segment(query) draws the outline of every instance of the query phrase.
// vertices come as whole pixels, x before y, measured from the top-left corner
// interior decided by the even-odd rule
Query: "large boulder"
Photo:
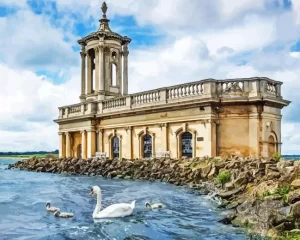
[[[210,162],[207,166],[200,168],[201,170],[201,174],[202,178],[206,178],[211,170],[212,166],[212,165]]]
[[[291,215],[292,216],[297,219],[300,219],[300,202],[297,202],[292,205],[290,213]]]
[[[291,186],[295,189],[296,189],[300,188],[300,179],[298,179],[294,180],[291,184]]]

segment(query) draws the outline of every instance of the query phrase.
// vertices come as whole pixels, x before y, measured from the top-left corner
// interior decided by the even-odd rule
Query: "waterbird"
[[[151,204],[148,202],[145,203],[146,208],[151,209],[156,209],[163,208],[164,205],[161,203]]]
[[[56,217],[69,218],[74,216],[74,214],[73,213],[65,212],[60,212],[59,210],[55,212],[54,215]]]
[[[110,218],[123,217],[128,216],[132,214],[135,207],[135,200],[130,203],[123,203],[113,204],[102,210],[101,209],[102,195],[101,190],[99,186],[94,186],[90,191],[90,195],[92,196],[96,195],[97,197],[97,203],[95,208],[93,214],[92,213],[93,218]]]
[[[52,206],[51,208],[50,202],[47,202],[46,205],[46,210],[52,212],[60,211],[60,209],[56,207]]]

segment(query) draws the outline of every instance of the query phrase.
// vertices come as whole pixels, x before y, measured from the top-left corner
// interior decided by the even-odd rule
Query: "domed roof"
[[[82,45],[86,45],[86,43],[92,40],[97,40],[100,38],[109,39],[113,39],[121,41],[122,45],[131,42],[131,39],[126,36],[124,36],[124,37],[119,34],[112,31],[111,30],[109,26],[109,19],[107,19],[106,14],[107,8],[108,8],[105,2],[104,1],[101,8],[103,13],[102,19],[99,20],[100,24],[100,25],[97,31],[95,32],[93,32],[79,40],[78,39],[78,43]]]

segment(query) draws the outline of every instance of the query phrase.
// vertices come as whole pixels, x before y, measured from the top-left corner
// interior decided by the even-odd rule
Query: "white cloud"
[[[198,1],[186,0],[151,0],[147,1],[127,0],[108,0],[108,18],[112,19],[117,14],[125,15],[132,14],[139,24],[150,24],[155,26],[157,30],[166,33],[166,38],[156,45],[145,48],[130,49],[129,60],[129,91],[133,92],[150,89],[208,78],[215,78],[219,79],[241,77],[264,76],[283,81],[283,96],[294,102],[284,110],[284,120],[282,131],[283,151],[293,153],[300,147],[298,142],[300,137],[297,100],[300,89],[300,58],[298,53],[289,53],[289,46],[297,40],[298,29],[296,16],[300,15],[300,7],[296,0],[292,12],[272,11],[266,8],[266,4],[274,0],[232,0],[230,6],[227,0]],[[58,116],[58,106],[79,102],[80,86],[80,75],[79,54],[73,52],[71,46],[76,44],[77,37],[72,34],[71,30],[64,31],[62,27],[56,28],[50,23],[50,19],[42,15],[38,16],[22,5],[25,9],[14,17],[0,18],[0,34],[11,33],[0,41],[0,48],[5,64],[0,64],[0,84],[1,88],[0,103],[0,126],[0,150],[25,150],[56,149],[58,144],[57,125],[51,121]],[[98,25],[97,21],[101,16],[100,2],[96,0],[56,0],[58,12],[66,14],[64,18],[60,18],[59,26],[73,25],[77,21],[82,21],[86,24]],[[53,84],[53,79],[33,73],[38,68],[55,71],[59,76],[64,75],[70,76],[68,81],[58,85]],[[265,47],[283,45],[282,50],[264,51]],[[233,60],[238,57],[246,62],[240,67]],[[76,13],[76,19],[71,18],[71,13]],[[96,21],[90,21],[91,15]],[[67,35],[71,41],[65,40]],[[242,56],[250,52],[250,56]],[[43,58],[45,62],[37,62]],[[13,43],[14,48],[8,47]]]
[[[1,75],[0,82],[1,87],[0,104],[0,151],[7,151],[11,150],[18,151],[45,149],[50,150],[57,148],[57,126],[52,120],[58,118],[58,111],[57,107],[63,104],[70,104],[78,101],[79,91],[79,79],[73,78],[66,83],[59,85],[55,85],[45,77],[39,76],[32,72],[27,70],[22,70],[12,69],[7,66],[0,64],[0,71]]]
[[[297,21],[296,19],[296,22],[298,24],[300,24],[300,1],[298,0],[291,0],[293,8],[294,13],[295,13]]]
[[[40,15],[36,15],[27,8],[17,11],[17,13],[6,17],[0,18],[0,50],[1,54],[0,59],[11,66],[35,70],[52,71],[58,71],[64,68],[70,67],[78,62],[76,53],[74,53],[71,47],[75,42],[75,37],[72,38],[72,42],[65,41],[65,35],[63,30],[54,27],[48,22],[50,21],[46,16]]]

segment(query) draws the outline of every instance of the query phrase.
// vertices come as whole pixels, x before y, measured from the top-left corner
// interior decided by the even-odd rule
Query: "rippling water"
[[[189,239],[247,239],[241,230],[223,225],[217,222],[222,213],[218,210],[216,205],[207,197],[195,194],[184,188],[158,182],[115,180],[110,180],[99,177],[75,176],[70,176],[12,170],[4,170],[14,160],[6,160],[0,159],[0,239],[16,239],[21,240],[30,239],[37,239],[41,240],[52,239],[58,240],[63,239],[82,239],[86,240],[91,239],[127,240],[134,239],[157,240],[174,239],[178,240]],[[123,218],[111,219],[107,221],[94,221],[92,215],[96,202],[95,198],[89,196],[90,187],[98,184],[102,190],[104,207],[114,203],[124,202],[129,204],[132,200],[136,200],[136,208],[133,215]],[[73,212],[75,216],[69,219],[57,218],[45,211],[45,204],[48,200],[63,211]],[[145,208],[143,203],[150,200],[163,203],[168,207],[165,209],[150,211]]]

